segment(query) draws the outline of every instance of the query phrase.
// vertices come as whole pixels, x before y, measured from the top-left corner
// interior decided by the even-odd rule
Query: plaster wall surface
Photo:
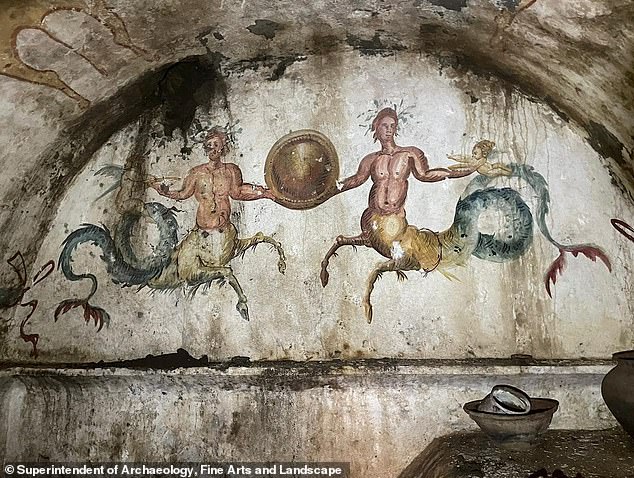
[[[571,255],[549,298],[544,286],[544,275],[559,251],[535,227],[533,244],[520,259],[502,264],[473,258],[462,267],[451,268],[452,280],[435,270],[427,275],[411,271],[408,281],[398,282],[394,273],[386,272],[373,291],[374,322],[365,322],[363,302],[368,274],[383,258],[370,248],[342,248],[330,264],[330,284],[323,289],[319,281],[320,261],[337,236],[359,234],[359,219],[366,206],[371,181],[311,209],[297,212],[266,200],[234,203],[231,218],[242,238],[261,231],[279,241],[286,252],[286,274],[278,274],[276,253],[264,246],[230,262],[248,297],[251,321],[245,323],[235,309],[236,296],[231,288],[213,285],[190,298],[180,291],[166,294],[148,289],[122,288],[109,279],[99,248],[85,243],[73,253],[73,270],[96,274],[100,286],[92,302],[110,312],[111,324],[99,332],[85,325],[78,308],[53,321],[52,312],[62,299],[84,296],[89,289],[89,282],[69,282],[58,271],[31,293],[40,303],[28,326],[41,335],[39,360],[46,362],[116,360],[170,352],[182,346],[194,355],[220,360],[239,355],[254,359],[421,358],[507,357],[518,352],[542,358],[607,357],[615,350],[628,348],[632,340],[632,247],[610,226],[609,219],[616,216],[632,222],[634,211],[630,202],[614,188],[600,158],[575,130],[547,107],[496,81],[443,67],[435,57],[403,52],[388,58],[340,53],[323,56],[312,56],[288,66],[283,78],[267,82],[264,69],[227,72],[224,93],[198,108],[190,129],[167,136],[156,117],[144,153],[146,173],[159,177],[183,178],[189,169],[206,161],[199,138],[209,126],[229,126],[235,140],[227,160],[240,166],[245,182],[263,184],[266,155],[275,142],[289,131],[308,128],[320,130],[333,142],[340,158],[340,177],[352,175],[365,155],[380,148],[368,128],[378,108],[394,105],[401,116],[397,144],[421,147],[433,168],[453,164],[447,154],[468,155],[477,140],[490,139],[497,143],[490,161],[533,166],[547,181],[551,204],[546,224],[560,243],[589,243],[601,246],[611,261],[612,273],[602,263]],[[120,217],[116,207],[117,191],[99,198],[115,180],[96,173],[106,165],[124,166],[138,135],[138,122],[133,122],[112,136],[68,187],[35,264],[57,259],[64,237],[84,223],[103,224],[114,231]],[[455,205],[472,177],[423,184],[410,177],[406,207],[408,223],[436,231],[446,230],[453,222]],[[179,241],[195,226],[196,200],[172,201],[148,189],[144,201],[157,201],[178,209]],[[15,331],[21,317],[19,309],[8,326],[11,332],[0,358],[27,357],[28,348]],[[517,189],[536,216],[537,192],[521,178],[497,178],[490,185]],[[509,228],[511,218],[494,210],[483,213],[478,220],[479,230],[499,235]],[[147,218],[135,228],[138,250],[149,254],[157,241],[156,226]],[[180,187],[181,180],[166,180],[172,189]]]
[[[373,291],[373,324],[365,322],[363,302],[369,272],[382,258],[370,248],[344,249],[330,262],[330,283],[324,290],[319,279],[320,260],[338,235],[357,235],[371,184],[336,196],[312,210],[294,211],[268,201],[234,202],[231,219],[243,238],[262,230],[284,245],[287,265],[284,276],[278,273],[276,253],[263,246],[231,264],[248,297],[251,321],[241,320],[232,288],[214,285],[191,298],[113,285],[96,247],[84,243],[72,256],[76,271],[94,273],[100,285],[91,302],[111,313],[110,325],[99,332],[75,308],[54,321],[53,312],[61,300],[88,294],[88,282],[67,282],[58,270],[26,293],[18,302],[39,301],[25,332],[39,334],[37,359],[18,334],[29,308],[4,308],[0,322],[0,362],[51,365],[50,369],[16,367],[0,369],[0,460],[334,460],[351,461],[354,477],[396,476],[435,436],[475,426],[460,409],[464,402],[483,397],[495,383],[511,383],[534,395],[559,399],[561,408],[552,421],[555,428],[603,428],[616,425],[600,398],[599,386],[608,364],[555,366],[477,365],[477,359],[523,353],[542,358],[608,357],[614,351],[633,347],[632,245],[609,225],[612,217],[634,224],[632,185],[633,110],[631,0],[523,1],[490,0],[387,2],[278,1],[220,2],[117,0],[87,2],[26,0],[0,7],[0,203],[0,296],[15,293],[19,280],[6,260],[18,250],[24,253],[27,282],[46,261],[59,258],[62,241],[83,223],[102,224],[113,231],[121,216],[116,192],[99,199],[112,179],[94,174],[106,165],[123,166],[140,141],[143,119],[149,119],[150,140],[142,151],[147,175],[181,177],[206,158],[197,140],[209,125],[229,125],[235,139],[229,159],[239,165],[246,181],[262,184],[266,156],[273,143],[291,130],[314,128],[329,136],[339,153],[341,178],[354,173],[362,156],[377,149],[367,125],[382,106],[394,105],[400,114],[399,144],[421,147],[433,168],[452,164],[446,154],[469,155],[476,140],[491,139],[497,144],[490,161],[533,166],[546,179],[551,202],[546,224],[559,243],[599,245],[611,261],[611,273],[601,261],[567,255],[566,268],[547,297],[543,276],[559,252],[535,228],[532,246],[518,261],[500,264],[473,258],[449,280],[439,272],[410,274],[405,283],[386,272]],[[410,178],[406,207],[409,224],[438,231],[448,228],[470,177],[424,184]],[[76,370],[91,361],[129,359],[172,352],[180,347],[216,362],[236,356],[273,360],[274,364],[165,371],[112,369]],[[141,198],[178,208],[179,240],[194,226],[195,203],[169,201],[150,190]],[[153,221],[142,221],[133,229],[137,251],[152,252],[158,236]],[[506,178],[491,183],[518,190],[533,212],[538,208],[536,193],[522,180]],[[508,217],[486,213],[477,226],[489,233],[508,230]],[[387,357],[387,367],[357,366],[332,359],[371,359]],[[461,364],[422,365],[429,358],[467,359]],[[398,359],[414,359],[415,365],[396,366]]]
[[[599,384],[609,365],[508,366],[466,365],[345,366],[341,363],[321,372],[314,367],[302,365],[285,368],[277,366],[232,367],[224,371],[203,368],[168,371],[102,370],[22,370],[18,376],[9,370],[2,373],[0,391],[0,441],[0,460],[7,462],[30,461],[152,462],[259,461],[350,461],[352,478],[378,476],[394,478],[436,437],[458,430],[477,428],[460,407],[467,401],[483,397],[495,383],[513,383],[534,395],[559,399],[560,408],[553,418],[552,428],[602,429],[616,425],[600,397]]]
[[[142,110],[151,100],[152,85],[121,98],[123,91],[136,85],[138,81],[188,57],[207,54],[238,68],[248,68],[260,62],[271,80],[283,76],[287,65],[304,57],[346,51],[364,55],[389,56],[395,52],[440,53],[443,63],[497,76],[553,106],[561,116],[570,120],[607,163],[614,185],[632,199],[632,35],[626,26],[631,22],[633,5],[628,0],[551,2],[489,0],[389,2],[365,1],[352,4],[339,2],[212,2],[202,9],[197,1],[161,2],[108,0],[103,2],[25,0],[20,2],[7,1],[0,13],[2,66],[0,73],[2,100],[0,163],[7,166],[2,183],[0,225],[11,234],[0,245],[3,257],[10,257],[19,247],[25,255],[29,268],[34,267],[35,255],[69,177],[74,176],[101,141],[128,119],[125,112]],[[0,278],[5,286],[11,285],[12,271],[2,263]]]

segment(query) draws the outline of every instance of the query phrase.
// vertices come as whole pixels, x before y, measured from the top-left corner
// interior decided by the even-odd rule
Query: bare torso
[[[371,229],[371,223],[370,218],[374,215],[397,215],[405,218],[405,202],[407,197],[410,175],[423,182],[434,182],[441,181],[447,178],[456,178],[472,174],[483,162],[472,161],[450,169],[440,168],[430,169],[426,158],[422,150],[413,146],[402,147],[395,144],[392,137],[381,141],[382,147],[380,151],[368,154],[361,160],[357,173],[345,179],[342,184],[340,191],[342,192],[359,186],[371,177],[373,183],[368,200],[368,207],[364,212],[361,219],[362,232],[367,234]]]
[[[394,145],[388,151],[383,150],[370,154],[363,158],[360,164],[359,171],[353,176],[345,180],[343,184],[343,190],[356,187],[371,177],[373,183],[368,200],[368,207],[364,212],[361,219],[361,226],[363,233],[369,233],[371,229],[371,219],[373,215],[394,215],[405,217],[405,204],[409,185],[408,180],[412,172],[418,178],[428,170],[426,159],[422,151],[414,146],[402,147]]]
[[[391,154],[385,154],[381,152],[373,153],[375,157],[370,167],[370,173],[373,183],[369,196],[368,210],[382,214],[398,214],[403,213],[408,190],[408,179],[411,173],[411,161],[416,153],[415,148],[399,148]]]
[[[194,183],[194,196],[199,203],[196,215],[196,223],[199,228],[207,230],[219,229],[226,225],[229,221],[231,209],[230,195],[233,185],[233,181],[234,177],[231,170],[236,165],[223,163],[219,164],[215,163],[211,163],[198,166],[192,169],[190,173],[193,177]]]
[[[208,231],[221,229],[230,222],[231,204],[231,199],[246,201],[265,198],[272,199],[273,197],[270,191],[263,187],[243,182],[242,175],[239,167],[232,163],[224,163],[217,159],[195,167],[189,171],[180,190],[172,191],[164,185],[158,185],[158,181],[153,181],[152,186],[161,195],[172,199],[181,200],[187,199],[193,195],[199,204],[196,215],[196,223],[197,227]]]

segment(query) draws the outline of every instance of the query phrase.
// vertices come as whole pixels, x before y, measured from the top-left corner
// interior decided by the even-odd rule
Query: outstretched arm
[[[487,159],[477,162],[463,163],[459,165],[452,166],[448,169],[444,168],[439,168],[429,169],[427,158],[421,150],[417,148],[411,148],[410,160],[414,177],[420,181],[427,182],[434,182],[441,181],[448,178],[458,178],[466,176],[476,171]]]
[[[232,181],[230,192],[231,199],[247,201],[266,198],[268,199],[275,200],[275,197],[269,189],[262,186],[243,182],[241,170],[237,166],[233,165],[230,169],[231,173]]]
[[[338,191],[343,192],[357,187],[365,183],[370,176],[371,172],[371,167],[376,155],[375,153],[371,153],[363,158],[359,165],[357,172],[353,175],[345,179],[340,183],[338,183]]]
[[[497,163],[489,163],[485,155],[483,164],[481,158],[480,161],[482,165],[477,168],[478,173],[491,177],[502,176],[510,176],[512,173],[512,168],[499,162]],[[469,157],[460,155],[448,155],[448,158],[458,162],[459,163],[463,163],[471,164],[476,161],[473,157]],[[453,165],[448,168],[452,169],[459,169],[463,168],[462,164],[457,165]]]
[[[185,179],[180,190],[169,191],[169,186],[162,183],[161,179],[154,178],[150,178],[150,187],[156,190],[160,195],[171,199],[180,200],[186,199],[192,196],[195,190],[195,176],[191,171]]]

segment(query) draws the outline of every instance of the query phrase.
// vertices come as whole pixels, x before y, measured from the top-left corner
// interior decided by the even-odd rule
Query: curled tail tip
[[[609,272],[612,272],[612,266],[611,262],[609,258],[602,248],[593,244],[582,244],[580,245],[566,246],[560,249],[561,250],[571,253],[575,258],[580,254],[582,254],[589,259],[595,263],[597,258],[601,260],[607,268]]]
[[[550,298],[552,298],[551,283],[555,286],[557,279],[558,275],[562,274],[565,267],[565,250],[560,249],[560,253],[558,257],[553,261],[547,270],[544,277],[544,281],[546,290]]]
[[[62,315],[73,309],[81,306],[84,310],[83,317],[87,325],[92,320],[97,328],[98,333],[104,326],[109,327],[110,323],[110,316],[105,309],[90,305],[87,301],[87,299],[66,299],[59,304],[55,310],[54,315],[54,321],[57,322],[61,315]]]
[[[551,278],[547,274],[544,280],[545,288],[550,299],[551,298],[552,300],[551,283],[551,279],[554,286],[556,282],[556,277]]]
[[[604,264],[610,273],[612,272],[612,265],[610,260],[608,256],[601,249],[597,248],[596,255]],[[595,258],[591,260],[595,261]]]
[[[54,321],[57,322],[61,315],[66,313],[73,308],[81,306],[85,301],[77,299],[66,299],[59,303],[54,312]]]
[[[618,232],[631,241],[634,242],[634,228],[630,224],[620,219],[614,218],[610,221],[612,225]]]
[[[551,282],[554,286],[558,276],[562,274],[566,263],[564,254],[569,253],[576,257],[580,254],[595,262],[598,257],[605,265],[609,272],[612,272],[612,267],[611,262],[608,256],[600,247],[592,245],[577,245],[575,246],[565,246],[559,248],[559,255],[553,262],[548,269],[544,277],[545,287],[548,294],[552,299]]]

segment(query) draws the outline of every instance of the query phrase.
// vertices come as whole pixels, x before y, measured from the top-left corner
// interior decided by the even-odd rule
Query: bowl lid
[[[557,411],[559,404],[558,400],[546,398],[530,398],[531,408],[528,413],[520,415],[513,415],[494,413],[483,411],[479,411],[478,408],[482,400],[471,401],[464,404],[463,410],[472,417],[487,417],[491,419],[515,421],[525,419],[533,419],[537,415],[542,414],[544,415],[553,414]]]

